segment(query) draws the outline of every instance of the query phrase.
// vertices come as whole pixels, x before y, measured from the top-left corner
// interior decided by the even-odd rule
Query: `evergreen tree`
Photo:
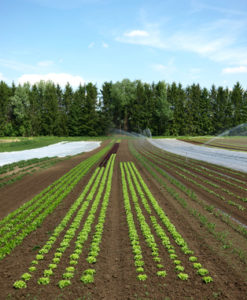
[[[231,100],[233,107],[233,126],[236,126],[241,124],[242,122],[243,124],[244,119],[243,117],[244,113],[242,109],[243,103],[243,90],[239,82],[237,82],[234,86],[231,95]]]
[[[112,82],[104,82],[104,83],[101,90],[101,97],[102,103],[101,101],[100,118],[99,122],[101,129],[102,127],[102,134],[105,134],[110,130],[114,128],[113,117],[113,113],[112,86],[113,86]]]
[[[16,88],[15,93],[10,99],[10,102],[12,114],[12,125],[16,134],[16,135],[23,136],[27,136],[31,135],[32,131],[31,126],[31,121],[28,117],[28,112],[30,108],[30,101],[29,96],[30,90],[30,86],[28,83],[24,83],[23,86],[20,85]]]
[[[51,82],[47,81],[45,85],[44,97],[43,106],[43,113],[42,118],[43,130],[43,134],[46,135],[58,135],[59,133],[59,115],[58,104],[57,91],[55,85]]]
[[[14,132],[11,121],[10,106],[10,102],[11,90],[5,82],[1,81],[0,82],[0,136],[6,136],[4,135],[10,136],[14,134]]]

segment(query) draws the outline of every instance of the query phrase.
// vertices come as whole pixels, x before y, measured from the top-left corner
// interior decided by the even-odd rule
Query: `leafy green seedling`
[[[81,281],[85,284],[92,283],[94,282],[94,276],[90,274],[86,274],[81,277]]]
[[[190,262],[196,262],[197,261],[197,257],[193,256],[190,256],[189,259]]]
[[[49,264],[49,268],[52,269],[53,269],[57,268],[57,264]]]
[[[71,284],[70,280],[60,280],[58,283],[58,285],[61,289],[65,287],[70,285]]]
[[[194,263],[193,266],[195,269],[199,269],[203,266],[199,263]]]
[[[86,275],[90,274],[88,275],[93,275],[97,272],[96,271],[95,269],[86,269],[84,272],[85,276]]]
[[[144,272],[144,268],[142,267],[138,267],[136,270],[137,273],[141,273]]]
[[[43,260],[44,256],[45,255],[39,254],[37,254],[36,257],[37,260]]]
[[[153,259],[154,261],[159,263],[161,260],[159,257],[154,257]]]
[[[75,268],[71,266],[69,267],[67,267],[66,270],[68,272],[74,272],[75,270]]]
[[[166,271],[158,271],[156,274],[160,277],[165,277],[167,275]]]
[[[36,267],[35,266],[31,266],[30,268],[29,266],[29,271],[32,272],[36,271]]]
[[[87,259],[87,261],[91,264],[92,264],[96,262],[96,258],[93,256],[89,256]]]
[[[157,264],[157,268],[162,269],[160,268],[164,268],[165,267],[161,264]]]
[[[63,253],[57,252],[54,254],[55,258],[61,258],[62,254]]]
[[[180,265],[177,265],[175,268],[176,271],[183,272],[184,271],[184,267]]]
[[[177,257],[177,255],[175,254],[170,254],[170,258],[173,260],[175,260]]]
[[[147,275],[145,274],[141,274],[137,276],[138,280],[143,281],[145,281],[147,279]]]
[[[50,281],[49,277],[42,277],[40,278],[39,278],[37,282],[38,282],[38,284],[46,285],[50,283]]]
[[[142,267],[144,265],[144,261],[140,260],[136,260],[138,261],[135,261],[135,266],[138,267]]]
[[[204,276],[208,274],[210,272],[208,270],[204,268],[200,268],[197,272],[199,275]]]
[[[32,275],[28,273],[23,273],[25,274],[22,274],[21,278],[26,281],[31,280],[29,279],[33,276]]]
[[[17,289],[27,288],[25,287],[27,287],[26,282],[22,280],[17,280],[19,281],[14,282],[13,287]]]
[[[73,260],[78,260],[79,259],[79,255],[75,253],[74,253],[70,255],[70,258]]]
[[[188,280],[189,277],[188,274],[183,273],[179,273],[178,276],[179,279],[184,280]]]
[[[45,277],[48,277],[52,275],[53,273],[52,269],[48,269],[44,270],[44,273],[43,273]]]
[[[210,276],[205,276],[202,278],[203,282],[208,283],[213,282],[213,278]]]

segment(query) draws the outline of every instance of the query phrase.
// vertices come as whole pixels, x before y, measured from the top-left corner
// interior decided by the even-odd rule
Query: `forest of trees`
[[[185,88],[176,83],[168,84],[162,81],[150,84],[139,81],[132,81],[125,79],[120,82],[105,82],[99,91],[95,84],[89,83],[74,90],[68,83],[64,89],[51,82],[40,82],[32,86],[28,84],[8,86],[4,81],[0,81],[0,136],[41,136],[45,135],[68,136],[90,136],[105,135],[115,128],[127,131],[140,133],[148,127],[153,135],[212,135],[217,134],[227,129],[247,122],[247,92],[237,82],[231,91],[226,88],[212,86],[210,90],[203,88],[198,84],[194,84]]]

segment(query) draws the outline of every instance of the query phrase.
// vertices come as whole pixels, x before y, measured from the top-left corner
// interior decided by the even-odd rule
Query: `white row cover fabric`
[[[88,152],[97,148],[100,146],[101,142],[95,141],[80,141],[78,142],[61,142],[47,146],[39,148],[27,150],[20,151],[2,152],[0,154],[0,166],[4,165],[9,164],[23,160],[27,160],[35,158],[52,157],[62,157],[74,155],[84,152]]]
[[[195,145],[189,143],[174,139],[148,139],[149,142],[155,146],[160,148],[166,151],[170,152],[190,158],[200,160],[218,165],[224,166],[226,167],[247,173],[247,152],[235,151],[214,148],[212,147],[201,146]]]

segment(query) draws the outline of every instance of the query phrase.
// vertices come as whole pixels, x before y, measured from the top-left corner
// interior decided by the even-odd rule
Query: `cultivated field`
[[[247,151],[247,137],[245,136],[222,137],[218,136],[220,137],[203,137],[183,138],[179,139],[190,143],[208,146],[226,149],[231,150],[243,151]]]
[[[177,299],[247,299],[247,220],[246,216],[247,204],[247,174],[237,171],[176,155],[157,148],[144,139],[119,139],[103,142],[98,149],[60,161],[10,184],[0,187],[0,273],[1,299]]]

